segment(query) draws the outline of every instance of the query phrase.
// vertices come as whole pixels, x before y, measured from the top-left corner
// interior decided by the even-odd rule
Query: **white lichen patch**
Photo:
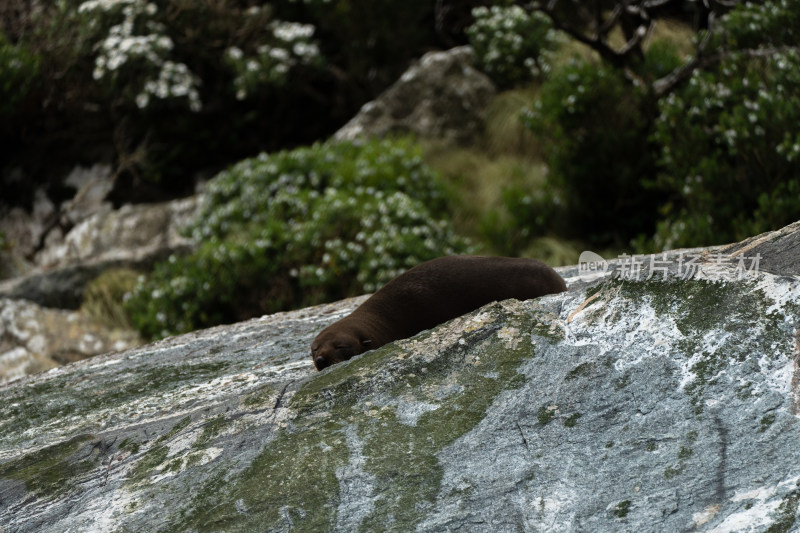
[[[73,528],[66,525],[62,527],[57,524],[53,526],[53,530],[67,531],[74,528],[74,524],[85,524],[84,530],[101,531],[114,531],[118,526],[120,516],[132,516],[131,510],[138,507],[137,494],[124,490],[120,490],[112,492],[110,497],[88,499],[83,505],[74,507],[75,515],[66,519],[72,521]]]
[[[246,372],[241,374],[220,376],[209,381],[182,387],[176,390],[171,396],[178,401],[185,401],[195,397],[214,398],[228,395],[230,393],[226,389],[234,388],[236,389],[247,388],[259,382],[259,378],[254,373]]]
[[[99,361],[92,364],[87,365],[87,370],[97,369],[112,366],[120,364],[124,360],[117,358],[107,358],[109,359]]]
[[[743,531],[758,531],[770,526],[774,521],[774,514],[783,501],[782,497],[778,496],[779,492],[783,493],[786,489],[796,487],[800,477],[795,477],[784,480],[776,485],[759,487],[746,491],[738,491],[729,501],[737,503],[747,502],[748,506],[743,506],[741,511],[729,515],[718,525],[710,531],[714,533],[731,533]]]
[[[563,493],[555,491],[547,495],[535,497],[528,502],[526,513],[531,526],[538,524],[548,524],[548,531],[571,531],[573,528],[568,511],[572,507],[573,503],[578,496],[571,491],[567,491]]]
[[[337,514],[336,531],[356,531],[363,520],[374,511],[374,495],[376,483],[375,476],[365,471],[366,458],[363,452],[364,443],[359,437],[355,424],[349,424],[345,430],[346,446],[349,451],[349,459],[346,465],[335,469],[335,474],[339,484],[340,501]]]
[[[792,380],[796,370],[795,364],[792,358],[784,360],[771,360],[763,356],[759,361],[759,365],[764,378],[763,383],[754,385],[752,390],[754,395],[760,396],[767,391],[774,391],[784,396],[789,396],[792,392]]]
[[[698,348],[689,358],[679,362],[681,376],[679,384],[679,388],[683,389],[697,379],[697,375],[692,369],[696,367],[701,361],[711,358],[716,357],[719,349],[726,349],[726,344],[730,337],[730,333],[722,330],[716,330],[704,334],[702,341]],[[713,376],[708,376],[709,379],[714,379],[720,374],[726,371],[722,370]]]
[[[570,343],[577,346],[592,345],[600,347],[599,357],[609,352],[621,353],[625,356],[615,361],[615,369],[621,372],[640,363],[646,358],[670,356],[676,342],[683,337],[672,317],[657,313],[649,298],[645,298],[637,307],[627,305],[626,301],[612,300],[604,303],[603,307],[598,309],[600,316],[589,319],[580,319],[586,314],[586,309],[571,322],[570,329],[575,336]]]
[[[192,451],[187,453],[180,458],[170,457],[161,464],[154,468],[155,471],[162,471],[169,466],[169,471],[154,475],[150,479],[150,483],[157,483],[166,478],[173,477],[193,466],[203,466],[209,463],[218,457],[223,452],[223,448],[214,447],[210,447],[202,450]]]
[[[714,528],[710,530],[710,533],[735,533],[743,531],[759,531],[773,523],[771,516],[781,503],[779,499],[768,502],[761,502],[748,509],[727,516],[725,520]]]
[[[177,455],[191,448],[202,433],[202,427],[197,427],[185,433],[180,433],[166,444],[169,450],[167,454],[167,458],[175,457]]]
[[[478,314],[474,316],[469,319],[468,324],[464,331],[473,331],[478,329],[485,325],[488,322],[493,320],[491,312],[486,311]]]
[[[800,284],[796,279],[780,276],[775,276],[768,273],[762,273],[756,285],[757,289],[761,290],[764,294],[774,302],[765,312],[766,315],[777,312],[782,313],[787,303],[792,303],[796,304],[800,303]]]
[[[505,348],[507,349],[516,350],[521,340],[519,329],[515,327],[507,327],[500,329],[497,333],[498,338],[503,342]]]
[[[272,374],[279,375],[284,373],[289,370],[301,369],[312,366],[312,365],[310,356],[308,359],[304,359],[285,362],[287,363],[276,365],[268,365],[266,369],[265,368],[267,374]]]
[[[438,409],[441,405],[425,402],[408,401],[404,398],[399,400],[396,409],[396,415],[399,421],[404,424],[410,426],[416,426],[417,422],[422,415],[428,412]]]

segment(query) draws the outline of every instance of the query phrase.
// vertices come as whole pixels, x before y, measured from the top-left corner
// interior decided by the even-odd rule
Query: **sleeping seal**
[[[319,333],[311,346],[311,355],[315,366],[319,370],[395,340],[409,337],[492,302],[512,298],[523,300],[565,291],[567,286],[561,276],[544,263],[535,259],[474,256],[447,256],[428,261],[414,267],[386,284],[349,315],[329,326]]]

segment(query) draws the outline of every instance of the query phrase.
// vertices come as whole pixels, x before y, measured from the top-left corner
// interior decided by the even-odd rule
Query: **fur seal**
[[[534,259],[479,256],[445,256],[418,265],[390,281],[350,314],[321,331],[311,345],[311,357],[318,371],[398,339],[406,338],[479,308],[491,302],[514,298],[522,300],[565,291],[567,286],[561,276],[545,263]]]

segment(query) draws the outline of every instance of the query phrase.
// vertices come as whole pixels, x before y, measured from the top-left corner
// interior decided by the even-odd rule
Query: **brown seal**
[[[315,366],[319,370],[395,340],[409,337],[492,302],[513,298],[521,300],[529,299],[566,290],[565,281],[550,267],[539,260],[520,258],[469,256],[447,256],[428,261],[414,267],[391,281],[375,293],[348,316],[329,326],[319,333],[311,346],[311,355]]]

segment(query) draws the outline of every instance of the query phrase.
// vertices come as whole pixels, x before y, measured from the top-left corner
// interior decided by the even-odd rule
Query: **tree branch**
[[[783,46],[777,47],[728,51],[721,51],[714,54],[695,58],[680,67],[668,75],[654,82],[652,87],[655,95],[660,98],[673,90],[682,83],[688,80],[695,71],[723,61],[735,55],[739,55],[749,58],[761,58],[770,57],[781,53],[794,52],[800,54],[800,47],[796,46]]]

